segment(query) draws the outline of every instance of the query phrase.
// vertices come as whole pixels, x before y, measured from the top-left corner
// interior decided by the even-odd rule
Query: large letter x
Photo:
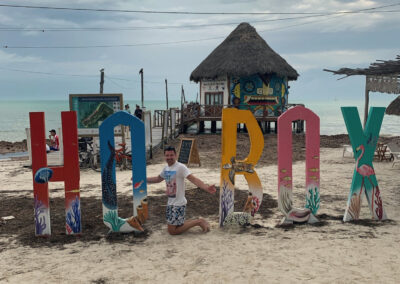
[[[341,108],[353,150],[356,163],[349,195],[346,210],[342,221],[358,220],[361,206],[361,196],[364,191],[374,220],[381,220],[386,219],[386,215],[384,211],[379,188],[372,163],[373,158],[383,118],[385,110],[383,107],[371,107],[365,129],[363,130],[359,116],[358,111],[356,107],[343,107]]]

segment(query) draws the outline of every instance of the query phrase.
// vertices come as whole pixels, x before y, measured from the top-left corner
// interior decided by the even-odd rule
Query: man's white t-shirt
[[[185,197],[185,183],[184,179],[191,174],[189,170],[185,165],[181,163],[176,161],[172,166],[166,166],[160,174],[160,175],[166,182],[166,193],[168,197],[168,205],[181,206],[186,205],[187,201]]]

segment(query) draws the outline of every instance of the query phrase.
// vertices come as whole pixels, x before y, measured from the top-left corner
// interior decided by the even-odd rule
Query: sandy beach
[[[283,214],[277,209],[277,170],[276,135],[266,135],[263,155],[256,168],[264,189],[263,202],[252,226],[232,229],[220,229],[218,225],[218,193],[211,195],[197,188],[187,180],[186,196],[188,200],[187,218],[202,217],[211,223],[211,232],[204,234],[197,228],[179,236],[171,236],[167,234],[164,214],[166,202],[164,183],[148,185],[149,207],[149,219],[145,226],[147,231],[144,235],[122,234],[107,235],[108,230],[102,221],[100,173],[89,170],[81,170],[81,202],[83,235],[78,237],[65,235],[64,191],[62,183],[50,183],[50,201],[52,233],[51,238],[35,238],[34,233],[32,176],[31,169],[22,167],[26,161],[14,160],[0,161],[0,217],[13,215],[16,219],[0,222],[0,283],[58,283],[62,282],[83,283],[160,283],[301,283],[305,282],[328,283],[398,283],[400,278],[400,166],[393,167],[391,162],[373,162],[388,220],[381,222],[373,221],[364,199],[361,214],[362,220],[346,223],[342,222],[355,164],[354,158],[348,156],[343,158],[341,145],[349,143],[347,135],[321,136],[321,207],[317,215],[321,222],[316,225],[305,225],[279,226]],[[192,173],[206,182],[216,184],[219,190],[221,146],[221,137],[217,135],[201,135],[197,137],[202,167],[189,167]],[[304,135],[294,135],[294,159],[293,170],[294,206],[304,207],[305,189]],[[117,171],[117,184],[119,215],[126,218],[132,215],[131,173],[127,171]],[[248,187],[243,176],[236,176],[235,205],[236,211],[243,209]],[[157,176],[165,165],[162,152],[158,151],[147,167],[147,176]],[[248,138],[244,133],[238,136],[238,158],[244,158],[248,152]],[[393,139],[399,141],[400,137],[380,138],[383,143]],[[171,144],[180,144],[178,139]]]

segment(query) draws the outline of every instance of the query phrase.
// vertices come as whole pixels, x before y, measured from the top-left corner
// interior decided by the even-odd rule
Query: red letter
[[[81,233],[81,225],[80,202],[79,187],[80,173],[79,169],[78,146],[77,123],[76,113],[72,111],[61,112],[64,154],[64,166],[51,167],[53,174],[50,181],[64,181],[65,191],[66,225],[66,234],[72,234]],[[42,168],[47,168],[47,161],[45,131],[44,112],[34,112],[30,114],[31,142],[33,183],[35,206],[35,234],[39,236],[42,235],[51,235],[49,202],[48,183],[39,183],[35,181],[35,176],[38,170]]]

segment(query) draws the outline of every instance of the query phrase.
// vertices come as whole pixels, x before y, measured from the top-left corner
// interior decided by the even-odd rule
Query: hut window
[[[222,105],[223,103],[223,92],[217,92],[213,93],[207,92],[205,94],[205,104],[208,105]]]

